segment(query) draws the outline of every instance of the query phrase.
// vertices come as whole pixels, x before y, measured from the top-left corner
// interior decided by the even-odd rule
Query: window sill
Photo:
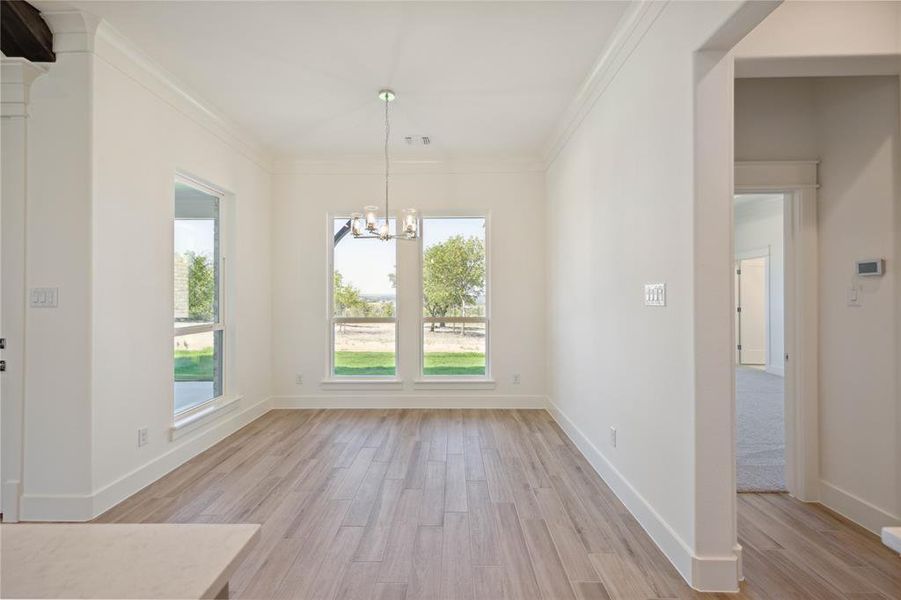
[[[377,378],[369,377],[334,377],[330,378],[325,378],[320,381],[320,387],[328,389],[364,389],[368,388],[375,389],[402,389],[404,382],[402,378],[392,377]]]
[[[240,401],[243,397],[239,395],[232,396],[222,396],[187,414],[177,416],[173,425],[170,429],[170,441],[174,441],[198,429],[238,407]]]
[[[430,377],[428,378],[421,378],[414,380],[414,389],[453,390],[463,389],[484,390],[492,390],[496,388],[496,384],[495,380],[488,378],[452,378]]]

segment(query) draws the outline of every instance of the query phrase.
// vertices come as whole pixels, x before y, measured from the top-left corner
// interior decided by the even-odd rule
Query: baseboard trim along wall
[[[698,590],[705,591],[737,592],[737,583],[740,571],[739,554],[723,557],[709,556],[696,556],[685,542],[607,459],[579,428],[558,406],[548,399],[546,409],[571,440],[579,449],[598,474],[632,514],[689,585]]]
[[[78,522],[89,521],[157,480],[241,428],[267,413],[271,407],[271,399],[267,398],[239,412],[230,413],[226,416],[197,431],[195,436],[188,438],[168,451],[89,495],[66,495],[60,496],[22,495],[20,520],[25,521],[69,521]]]
[[[901,516],[894,515],[824,480],[820,480],[820,504],[856,523],[879,536],[882,527],[891,526],[901,526]]]
[[[0,494],[3,518],[3,522],[17,522],[19,519],[19,500],[21,492],[21,482],[18,480],[7,480],[2,483],[2,488],[0,488]]]
[[[784,366],[780,366],[769,364],[765,367],[765,372],[782,377],[786,376],[785,375],[785,371]]]
[[[483,395],[460,394],[416,395],[358,393],[354,394],[332,394],[289,396],[273,396],[273,409],[322,409],[327,408],[386,409],[455,408],[492,409],[545,409],[547,397],[535,395],[499,395],[495,394]]]

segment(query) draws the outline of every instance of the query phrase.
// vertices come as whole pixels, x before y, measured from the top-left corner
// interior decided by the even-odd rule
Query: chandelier
[[[383,222],[379,223],[378,212],[378,207],[374,205],[365,206],[363,213],[352,213],[351,218],[351,234],[356,238],[388,240],[394,239],[415,240],[418,236],[418,226],[417,211],[412,208],[402,209],[397,233],[392,235],[390,231],[389,192],[390,170],[389,149],[390,122],[389,117],[389,103],[396,99],[396,95],[391,89],[381,89],[378,94],[379,99],[384,102],[385,110],[385,135],[384,148],[385,170],[385,210]]]

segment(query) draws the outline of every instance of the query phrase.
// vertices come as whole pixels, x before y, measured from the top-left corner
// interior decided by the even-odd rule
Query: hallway
[[[738,492],[776,492],[785,491],[785,430],[784,407],[784,378],[757,368],[738,366],[736,370],[736,410],[737,432],[736,457],[737,467],[736,478]]]

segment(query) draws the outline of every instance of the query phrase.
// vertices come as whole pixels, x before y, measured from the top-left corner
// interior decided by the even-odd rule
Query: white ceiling
[[[76,1],[69,3],[105,19],[149,57],[214,108],[281,157],[327,160],[377,156],[381,151],[383,109],[376,92],[385,85],[395,89],[399,97],[392,105],[392,146],[396,157],[430,160],[497,158],[539,158],[557,123],[594,66],[628,2],[330,2]],[[431,135],[432,146],[407,148],[401,139],[410,133]]]

